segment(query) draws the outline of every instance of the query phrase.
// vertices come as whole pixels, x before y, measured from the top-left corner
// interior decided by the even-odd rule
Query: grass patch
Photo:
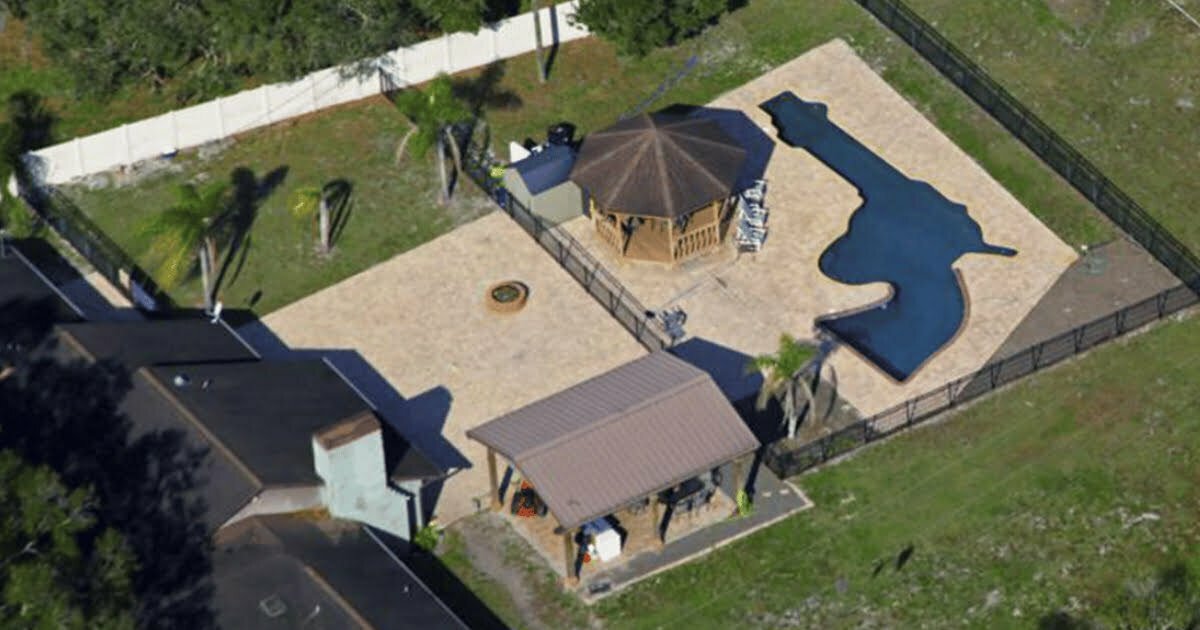
[[[1196,59],[1200,58],[1200,30],[1165,2],[1068,0],[908,0],[909,4],[1080,151],[1142,205],[1172,233],[1194,251],[1200,250],[1200,223],[1197,219],[1196,199],[1200,197],[1200,178],[1195,177],[1200,160],[1200,73],[1196,73]],[[1193,2],[1189,4],[1193,15],[1200,14],[1200,6]]]
[[[453,573],[486,605],[507,625],[514,628],[519,627],[520,615],[516,605],[509,593],[502,584],[475,568],[471,563],[467,555],[464,543],[460,534],[451,530],[445,530],[439,560]]]
[[[848,40],[869,63],[1064,240],[1073,245],[1106,241],[1114,234],[1100,214],[907,47],[850,0],[758,0],[727,16],[719,25],[685,44],[638,59],[619,58],[609,44],[592,38],[566,44],[555,54],[550,83],[539,85],[532,53],[506,62],[499,80],[489,84],[484,99],[495,145],[502,152],[507,140],[543,136],[547,126],[568,119],[585,131],[600,129],[643,101],[694,54],[700,61],[695,69],[651,106],[656,108],[675,102],[703,104],[769,69],[837,36]],[[236,167],[247,167],[260,177],[282,166],[288,169],[284,182],[263,204],[252,230],[253,240],[242,272],[221,284],[226,305],[268,312],[438,235],[482,211],[485,202],[466,200],[463,216],[447,216],[432,204],[433,167],[410,163],[400,170],[391,165],[391,151],[407,125],[383,99],[373,99],[248,134],[219,158],[203,163],[185,160],[185,173],[119,189],[73,192],[82,207],[126,249],[136,255],[146,247],[129,229],[142,215],[167,207],[174,184],[202,173],[224,178]],[[286,214],[286,199],[296,185],[315,185],[341,177],[354,185],[355,211],[332,261],[316,260]],[[196,280],[177,293],[180,303],[196,304],[198,293]],[[773,19],[779,15],[803,15],[805,19]],[[465,81],[481,76],[476,72],[463,75]],[[468,182],[461,189],[476,195]]]
[[[148,214],[168,207],[172,202],[179,182],[231,178],[234,169],[248,168],[259,182],[278,181],[278,185],[262,193],[248,231],[250,239],[228,259],[227,270],[219,286],[219,297],[227,306],[267,313],[429,240],[491,209],[488,201],[464,178],[453,206],[445,209],[436,205],[436,172],[432,159],[418,160],[410,157],[396,167],[393,153],[408,124],[382,96],[251,133],[216,156],[201,160],[194,151],[175,159],[179,172],[158,173],[135,185],[89,190],[79,185],[63,189],[124,249],[140,259],[149,242],[138,233],[137,226]],[[352,190],[343,228],[336,235],[332,257],[318,256],[312,224],[296,222],[288,205],[296,188],[322,185],[338,178],[348,182]],[[171,295],[180,305],[193,306],[200,303],[200,278],[195,274]]]
[[[797,479],[817,506],[686,566],[656,577],[597,605],[597,613],[613,628],[840,627],[1035,627],[1040,618],[1065,608],[1084,618],[1105,607],[1129,581],[1151,577],[1159,569],[1177,561],[1194,562],[1200,554],[1200,418],[1200,395],[1193,385],[1200,361],[1190,349],[1200,345],[1200,319],[1190,318],[1096,350],[1089,358],[1028,379],[1003,395],[985,400],[947,422],[905,435],[841,464]],[[1128,366],[1139,366],[1139,378],[1130,379]],[[1149,512],[1159,519],[1136,520]]]

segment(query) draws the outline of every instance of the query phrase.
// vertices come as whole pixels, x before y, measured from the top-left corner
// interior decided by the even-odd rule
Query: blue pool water
[[[894,379],[904,382],[930,357],[950,341],[962,326],[967,302],[952,265],[964,253],[979,253],[1013,256],[1017,251],[985,243],[980,226],[967,214],[966,207],[948,199],[927,183],[910,179],[828,119],[826,105],[805,101],[786,91],[759,105],[770,114],[782,140],[791,146],[807,150],[857,188],[863,202],[850,219],[848,230],[824,250],[818,264],[825,276],[847,284],[886,282],[893,288],[890,298],[852,313],[820,319],[818,325],[861,354]]]

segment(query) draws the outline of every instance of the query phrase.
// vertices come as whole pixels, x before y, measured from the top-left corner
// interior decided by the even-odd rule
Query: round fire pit
[[[491,286],[486,293],[485,300],[488,308],[494,312],[503,313],[510,313],[518,311],[524,306],[528,296],[528,288],[524,283],[517,281],[504,281]]]

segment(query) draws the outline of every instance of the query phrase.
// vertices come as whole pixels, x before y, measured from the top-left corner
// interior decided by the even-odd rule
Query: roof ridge
[[[514,460],[519,459],[523,460],[582,436],[609,424],[613,418],[629,414],[660,402],[664,399],[692,387],[702,384],[709,375],[701,370],[688,365],[698,372],[686,380],[672,387],[660,391],[648,398],[632,405],[619,409],[583,426],[564,433],[535,447],[514,456]],[[584,381],[577,386],[578,388],[589,381]],[[589,380],[594,380],[604,375],[600,375]],[[682,360],[672,357],[681,362]]]
[[[720,189],[726,188],[720,178],[710,170],[710,168],[699,161],[692,155],[676,142],[675,138],[668,133],[667,135],[670,141],[679,153],[679,157],[693,165],[697,171],[702,173],[712,182],[716,184]],[[697,138],[694,136],[686,136],[690,141]],[[696,209],[688,209],[689,212]],[[726,146],[722,145],[717,146]]]
[[[243,460],[239,457],[186,406],[179,400],[167,386],[160,381],[153,371],[154,366],[143,366],[137,370],[158,392],[173,407],[195,428],[199,431],[210,444],[229,458],[242,473],[259,486],[258,492],[267,486]]]

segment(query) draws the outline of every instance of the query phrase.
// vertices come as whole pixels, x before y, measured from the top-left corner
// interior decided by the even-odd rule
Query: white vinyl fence
[[[267,85],[45,148],[25,157],[42,183],[55,184],[197,146],[336,105],[382,93],[379,72],[387,72],[400,87],[430,80],[440,73],[455,73],[530,52],[535,48],[534,14],[526,13],[483,28],[477,33],[453,33],[390,52],[371,61],[377,72],[353,74],[335,67],[317,71],[293,82]],[[540,10],[537,17],[541,22],[543,43],[546,47],[588,36],[587,30],[567,23],[575,8],[575,2],[566,2]]]

